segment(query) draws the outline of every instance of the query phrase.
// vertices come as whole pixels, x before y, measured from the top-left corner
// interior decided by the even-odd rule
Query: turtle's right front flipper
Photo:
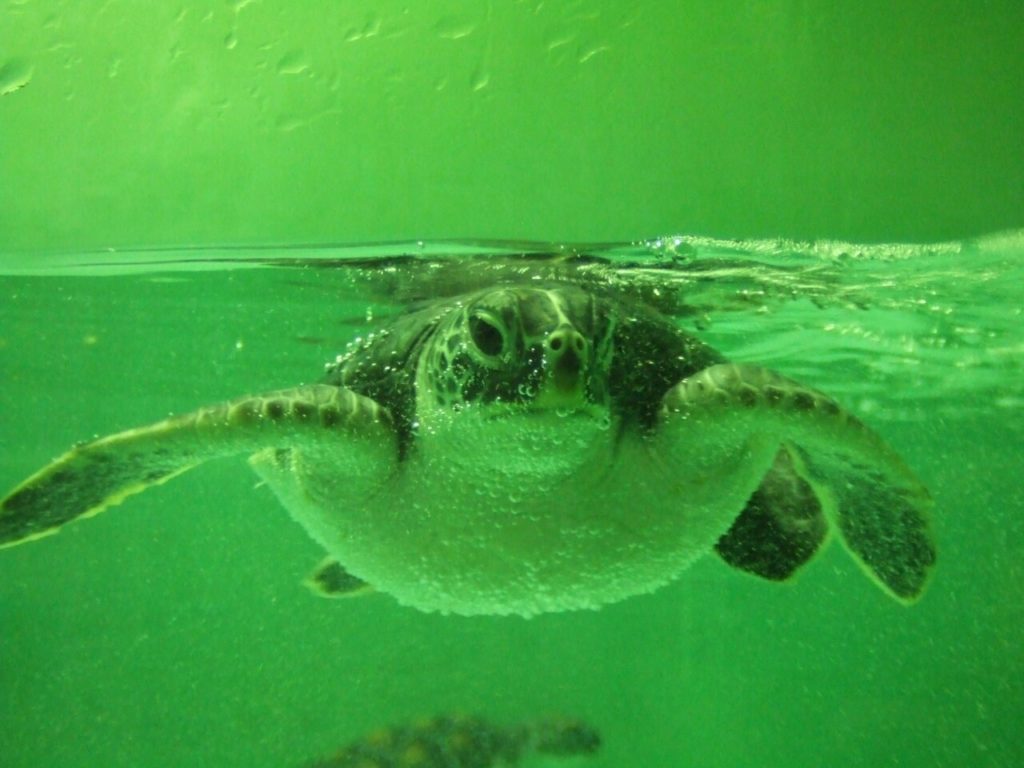
[[[151,486],[160,484],[209,459],[238,454],[251,454],[268,447],[313,446],[330,442],[334,450],[346,450],[345,439],[364,435],[389,444],[394,441],[390,412],[370,399],[342,387],[314,385],[246,397],[78,445],[17,487],[0,502],[0,549],[52,533],[75,518],[96,514]]]
[[[931,524],[932,498],[923,484],[884,440],[826,395],[766,369],[742,364],[715,364],[683,380],[665,394],[660,435],[662,453],[694,469],[687,490],[688,499],[731,491],[746,494],[739,519],[717,548],[727,561],[765,577],[784,577],[812,555],[825,536],[818,530],[822,519],[829,521],[859,565],[882,589],[904,604],[914,602],[924,591],[936,563],[936,546]],[[791,492],[778,486],[789,475],[795,483]]]

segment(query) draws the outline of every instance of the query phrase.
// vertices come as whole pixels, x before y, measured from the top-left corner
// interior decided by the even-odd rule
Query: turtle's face
[[[496,412],[508,413],[510,409],[573,411],[607,409],[609,401],[607,381],[612,354],[613,321],[605,303],[577,287],[560,287],[551,289],[516,288],[498,289],[473,296],[446,317],[421,361],[418,382],[419,414],[434,409],[460,410],[469,406],[493,407]]]

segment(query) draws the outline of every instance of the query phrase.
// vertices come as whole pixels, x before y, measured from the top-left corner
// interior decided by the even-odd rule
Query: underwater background
[[[662,590],[592,612],[477,619],[421,614],[380,595],[345,601],[317,600],[300,584],[322,555],[241,461],[214,462],[51,538],[0,551],[0,766],[296,766],[381,726],[441,712],[477,713],[510,724],[557,712],[582,717],[601,731],[603,748],[581,766],[1016,766],[1024,762],[1024,483],[1024,5],[1018,2],[558,2],[297,2],[244,0],[185,3],[0,0],[0,493],[76,442],[244,393],[315,380],[344,345],[412,297],[522,253],[592,254],[615,276],[673,296],[679,323],[736,360],[764,364],[832,394],[893,444],[934,493],[940,562],[928,594],[910,609],[889,600],[835,544],[785,586],[757,581],[708,556]]]

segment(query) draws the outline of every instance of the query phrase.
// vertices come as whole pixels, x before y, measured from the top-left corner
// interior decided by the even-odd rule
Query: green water
[[[34,250],[185,244],[342,242],[479,237],[617,241],[681,231],[729,237],[776,236],[921,242],[966,237],[1023,225],[1022,136],[1024,129],[1024,6],[1017,0],[865,0],[645,0],[302,0],[225,0],[179,3],[126,0],[4,0],[0,5],[0,147],[0,231],[0,248]]]
[[[736,359],[765,364],[830,392],[891,441],[934,492],[941,561],[929,594],[910,610],[888,601],[834,545],[791,586],[760,584],[707,557],[669,588],[591,613],[475,620],[417,614],[382,596],[339,604],[311,598],[299,584],[321,555],[238,460],[213,463],[48,540],[0,552],[0,766],[291,766],[390,721],[460,709],[508,723],[555,711],[588,718],[606,738],[592,766],[666,768],[757,766],[1017,766],[1024,763],[1020,724],[1024,719],[1024,505],[1020,477],[1024,427],[1024,5],[1018,0],[735,0],[345,0],[222,0],[174,4],[131,0],[0,0],[0,494],[76,441],[241,393],[313,381],[348,341],[409,298],[449,289],[466,278],[443,264],[398,271],[353,268],[353,262],[404,253],[476,265],[473,254],[521,251],[529,245],[450,243],[452,238],[619,243],[669,232],[749,241],[679,238],[607,248],[615,280],[636,284],[676,313],[680,323]],[[308,243],[370,243],[356,248],[302,248]]]
[[[911,609],[895,604],[865,579],[839,545],[833,545],[790,585],[768,585],[706,557],[667,588],[596,611],[517,618],[461,618],[417,613],[382,595],[342,602],[315,599],[299,584],[321,554],[240,461],[214,462],[51,538],[0,552],[0,751],[5,766],[285,766],[299,763],[386,723],[449,710],[477,713],[508,723],[554,712],[583,716],[602,731],[604,746],[594,766],[844,766],[1012,766],[1024,758],[1018,732],[1024,699],[1021,446],[1024,442],[1024,234],[1009,234],[932,246],[866,246],[675,238],[606,248],[602,277],[655,294],[690,329],[738,360],[763,363],[834,394],[896,447],[934,493],[941,562],[929,593]],[[313,381],[345,343],[394,310],[403,298],[497,276],[499,259],[524,245],[412,244],[344,249],[111,252],[9,260],[0,284],[4,312],[0,342],[0,485],[11,486],[75,441],[242,393]],[[378,260],[401,253],[416,260]]]

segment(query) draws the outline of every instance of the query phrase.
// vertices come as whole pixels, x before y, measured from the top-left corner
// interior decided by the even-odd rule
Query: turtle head
[[[503,411],[513,409],[574,411],[608,409],[608,375],[611,362],[613,321],[605,302],[578,287],[566,286],[545,289],[513,287],[495,289],[470,296],[445,317],[421,360],[417,379],[420,416],[433,409],[457,410],[475,406]]]

